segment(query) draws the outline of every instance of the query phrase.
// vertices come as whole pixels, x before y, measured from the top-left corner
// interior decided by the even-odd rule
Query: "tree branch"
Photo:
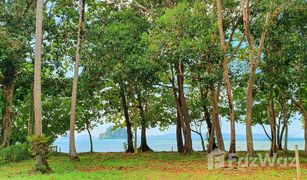
[[[244,39],[245,38],[242,38],[238,45],[237,45],[235,49],[231,55],[228,59],[228,63],[232,60],[234,56],[237,52],[239,48],[240,48],[242,43],[243,43]]]
[[[262,127],[266,135],[270,141],[272,141],[271,137],[270,137],[265,128],[263,124],[261,122],[260,124]]]

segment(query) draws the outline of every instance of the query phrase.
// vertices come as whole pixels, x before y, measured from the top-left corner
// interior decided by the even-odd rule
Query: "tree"
[[[74,68],[74,74],[72,91],[71,104],[71,108],[70,127],[70,141],[69,149],[70,159],[75,161],[79,159],[77,155],[75,144],[75,134],[74,136],[75,128],[76,114],[77,94],[77,87],[79,71],[79,66],[81,55],[81,50],[83,35],[84,18],[85,4],[85,0],[80,0],[79,3],[79,20],[78,33],[78,37],[76,51],[76,60]]]
[[[9,146],[11,142],[10,136],[12,132],[12,128],[14,123],[14,119],[16,116],[16,112],[14,104],[16,100],[15,96],[16,90],[19,86],[17,84],[18,79],[23,77],[23,69],[26,64],[26,59],[31,57],[27,54],[31,52],[30,43],[34,29],[32,25],[33,21],[34,11],[34,3],[26,1],[22,2],[14,1],[4,1],[0,3],[0,22],[1,20],[0,30],[0,77],[1,95],[3,99],[3,115],[0,127],[1,131],[0,139],[2,146]]]
[[[34,97],[34,107],[35,129],[35,135],[36,149],[40,147],[39,144],[42,143],[43,138],[42,129],[42,115],[41,94],[41,69],[42,59],[41,61],[42,55],[42,46],[43,38],[42,40],[43,32],[43,25],[42,27],[43,21],[43,0],[38,0],[37,2],[36,13],[36,19],[35,40],[35,59],[34,80],[34,86],[33,91]],[[45,159],[44,154],[36,153],[36,170],[39,171],[44,172],[44,171],[49,169],[48,164]]]
[[[231,135],[229,151],[229,157],[231,158],[236,155],[235,126],[235,116],[233,104],[232,86],[231,83],[229,76],[229,70],[228,65],[231,60],[239,47],[240,47],[242,41],[238,44],[233,53],[228,57],[226,56],[227,50],[232,43],[233,37],[234,34],[237,29],[238,26],[241,19],[241,17],[238,18],[238,19],[233,26],[229,39],[227,47],[225,43],[224,31],[223,22],[222,9],[222,5],[221,0],[217,0],[218,19],[219,27],[220,41],[220,45],[225,55],[224,56],[222,63],[223,71],[223,75],[226,91],[228,102],[229,114],[231,130]]]
[[[263,48],[266,35],[267,31],[267,27],[270,15],[270,12],[268,12],[265,18],[265,21],[262,32],[261,31],[261,36],[258,49],[257,59],[255,61],[255,49],[254,38],[251,33],[250,30],[250,1],[248,0],[247,1],[241,0],[241,5],[243,9],[243,15],[244,33],[248,43],[248,45],[250,52],[250,74],[247,87],[246,96],[247,100],[246,101],[246,135],[247,151],[249,156],[253,156],[254,154],[253,140],[252,133],[252,118],[253,96],[253,88],[255,76],[256,69],[259,64],[261,57],[262,48]]]

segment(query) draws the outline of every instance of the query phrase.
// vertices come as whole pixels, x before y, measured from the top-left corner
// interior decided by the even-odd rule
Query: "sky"
[[[288,132],[289,136],[289,137],[298,138],[303,138],[304,136],[304,132],[301,121],[300,120],[300,115],[297,115],[297,116],[291,119],[289,119],[293,122],[290,124]],[[176,128],[174,125],[169,127],[170,128],[164,131],[160,131],[158,127],[156,128],[152,128],[147,130],[147,135],[155,135],[172,134],[176,133]],[[110,126],[113,124],[107,123],[105,124],[100,125],[92,130],[92,135],[98,137],[100,133],[103,133]],[[222,133],[229,134],[230,134],[230,123],[224,119],[222,119],[221,122]],[[236,124],[236,133],[241,135],[245,135],[245,124],[237,123]],[[252,130],[253,134],[265,134],[262,127],[260,125],[252,126]],[[86,130],[82,132],[77,134],[77,136],[80,135],[87,135],[87,134]],[[202,132],[206,133],[206,126],[204,123],[203,127],[204,131]],[[266,129],[269,134],[270,130],[269,126],[265,126]]]

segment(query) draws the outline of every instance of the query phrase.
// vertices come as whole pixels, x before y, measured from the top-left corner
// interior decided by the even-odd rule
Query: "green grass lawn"
[[[4,165],[0,165],[0,180],[5,179],[36,179],[41,180],[45,179],[56,180],[70,179],[74,180],[83,179],[168,179],[242,179],[296,179],[296,171],[294,167],[281,167],[277,166],[273,167],[251,167],[247,168],[241,167],[230,167],[214,170],[208,170],[207,165],[207,154],[205,153],[195,152],[188,155],[182,155],[175,153],[160,153],[140,153],[136,154],[116,153],[106,153],[80,154],[80,162],[73,162],[69,161],[67,155],[63,154],[54,155],[50,156],[49,161],[50,166],[54,172],[46,175],[36,174],[30,174],[29,171],[34,164],[34,160],[30,160],[16,163],[12,163]],[[307,179],[307,157],[302,155],[300,160],[301,162],[301,171],[303,179]],[[239,153],[239,156],[243,157],[245,153]],[[294,155],[292,151],[290,153],[289,157]],[[278,156],[284,156],[283,154]]]

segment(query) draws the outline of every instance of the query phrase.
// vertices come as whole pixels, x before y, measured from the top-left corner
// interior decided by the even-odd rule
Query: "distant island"
[[[110,126],[110,128],[109,126],[105,132],[100,134],[99,137],[101,139],[127,139],[127,132],[125,128],[116,128],[114,131],[114,126]]]

